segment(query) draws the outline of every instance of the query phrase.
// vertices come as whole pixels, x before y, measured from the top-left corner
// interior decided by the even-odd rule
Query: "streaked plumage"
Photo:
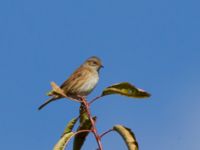
[[[102,66],[101,60],[97,57],[93,56],[88,59],[71,75],[60,87],[65,93],[68,96],[73,98],[78,99],[78,96],[86,96],[95,88],[97,83],[98,83],[99,77],[99,71]],[[58,99],[63,98],[62,96],[58,95],[57,96],[54,92],[50,91],[48,95],[51,96],[53,96],[38,108],[39,110],[41,109],[49,103]]]

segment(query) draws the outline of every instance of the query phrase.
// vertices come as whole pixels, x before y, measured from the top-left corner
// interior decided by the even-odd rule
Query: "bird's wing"
[[[82,85],[84,81],[88,79],[86,78],[89,77],[85,74],[89,74],[87,73],[92,72],[87,68],[83,67],[79,67],[81,68],[78,68],[66,81],[59,87],[65,91],[71,92],[74,91],[74,88],[78,88],[77,87]]]

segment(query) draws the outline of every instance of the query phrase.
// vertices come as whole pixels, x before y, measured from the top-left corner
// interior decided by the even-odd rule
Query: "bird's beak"
[[[99,67],[104,68],[104,66],[102,65]]]

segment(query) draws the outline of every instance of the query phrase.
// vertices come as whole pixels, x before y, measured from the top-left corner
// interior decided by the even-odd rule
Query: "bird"
[[[99,80],[99,73],[100,69],[104,67],[102,64],[102,63],[101,59],[96,56],[91,56],[93,57],[88,58],[79,68],[75,70],[67,80],[62,84],[61,83],[60,89],[62,89],[65,95],[74,99],[78,99],[77,100],[81,97],[85,97],[91,93],[96,86]],[[51,96],[51,98],[44,102],[38,109],[40,110],[45,107],[45,106],[51,102],[64,98],[63,96],[56,94],[53,90],[48,93],[48,96]]]

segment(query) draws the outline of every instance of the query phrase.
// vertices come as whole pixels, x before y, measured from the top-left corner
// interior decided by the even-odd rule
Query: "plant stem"
[[[112,129],[108,129],[110,130],[106,131],[100,135],[100,139],[101,138],[105,135],[114,130]]]
[[[85,132],[93,132],[90,130],[81,130],[76,132],[67,140],[69,141],[65,144],[67,145],[70,140],[73,139],[71,138],[78,134]]]
[[[86,109],[86,112],[91,123],[92,127],[91,131],[92,131],[94,135],[98,145],[98,150],[103,150],[103,145],[102,147],[101,139],[97,132],[96,126],[91,114],[90,109],[90,103],[87,102],[85,98],[81,97],[82,102],[84,105]]]
[[[97,100],[103,96],[97,96],[97,97],[90,101],[89,104],[90,105]]]

